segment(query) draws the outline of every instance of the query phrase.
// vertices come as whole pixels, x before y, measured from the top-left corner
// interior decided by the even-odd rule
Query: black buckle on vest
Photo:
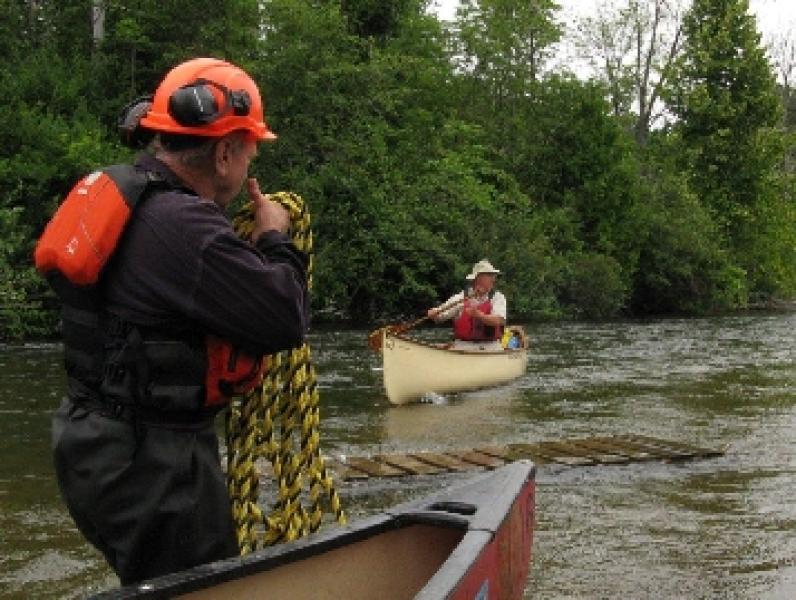
[[[107,333],[109,337],[126,337],[131,328],[130,324],[121,318],[115,315],[109,315],[106,322],[105,327]]]
[[[104,373],[106,380],[113,383],[120,383],[124,378],[127,372],[127,368],[124,364],[116,363],[107,363],[105,366]]]

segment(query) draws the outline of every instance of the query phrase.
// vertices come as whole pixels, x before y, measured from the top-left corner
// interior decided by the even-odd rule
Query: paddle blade
[[[368,345],[374,352],[381,352],[383,349],[383,340],[385,334],[399,334],[404,332],[411,328],[412,324],[407,325],[394,324],[382,327],[371,332],[368,337]]]
[[[384,334],[396,335],[404,333],[430,318],[428,316],[424,316],[410,323],[388,325],[373,331],[368,337],[368,344],[374,351],[381,352],[382,348]]]
[[[376,352],[382,352],[383,337],[384,331],[388,328],[382,327],[371,332],[368,336],[367,342],[370,349]]]

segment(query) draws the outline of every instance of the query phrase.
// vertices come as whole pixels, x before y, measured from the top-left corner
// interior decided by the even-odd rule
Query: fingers
[[[255,222],[252,234],[252,241],[256,241],[261,234],[271,230],[286,233],[289,231],[290,223],[290,218],[289,211],[277,202],[272,201],[268,195],[262,193],[256,178],[249,178],[246,183],[247,187],[247,191],[254,204],[254,218]]]
[[[247,191],[250,198],[253,201],[257,204],[259,204],[263,201],[269,198],[260,191],[259,183],[256,178],[252,177],[247,179]]]
[[[253,198],[256,196],[261,195],[259,184],[256,178],[252,177],[247,179],[247,186],[249,195]]]

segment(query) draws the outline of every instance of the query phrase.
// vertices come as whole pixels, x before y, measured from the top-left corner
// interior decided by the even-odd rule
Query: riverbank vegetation
[[[247,0],[172,2],[109,0],[0,0],[0,48],[7,66],[0,71],[4,107],[0,117],[0,339],[52,334],[57,326],[56,301],[31,266],[32,246],[57,204],[80,176],[96,168],[133,157],[117,140],[115,126],[120,107],[155,88],[165,71],[181,60],[201,55],[223,57],[248,69],[264,90],[267,120],[280,139],[262,150],[253,170],[264,190],[292,190],[306,198],[312,215],[316,250],[313,297],[315,319],[367,322],[416,314],[462,287],[469,265],[485,256],[505,273],[499,285],[509,298],[512,319],[601,318],[617,315],[702,314],[793,298],[796,291],[796,98],[792,93],[793,39],[780,49],[763,47],[746,0],[696,0],[680,13],[664,0],[625,0],[620,7],[568,29],[553,0],[463,0],[454,23],[440,23],[423,0]],[[575,48],[595,61],[595,75],[586,79],[561,61],[562,48]]]

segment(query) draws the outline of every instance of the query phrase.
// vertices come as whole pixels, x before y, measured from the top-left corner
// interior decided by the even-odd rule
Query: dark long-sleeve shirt
[[[286,234],[275,231],[264,232],[253,245],[239,238],[220,207],[189,192],[163,163],[145,154],[136,163],[175,185],[175,189],[155,192],[138,205],[102,281],[107,310],[127,321],[141,325],[213,333],[254,353],[270,353],[301,345],[308,327],[307,257],[294,246]]]

